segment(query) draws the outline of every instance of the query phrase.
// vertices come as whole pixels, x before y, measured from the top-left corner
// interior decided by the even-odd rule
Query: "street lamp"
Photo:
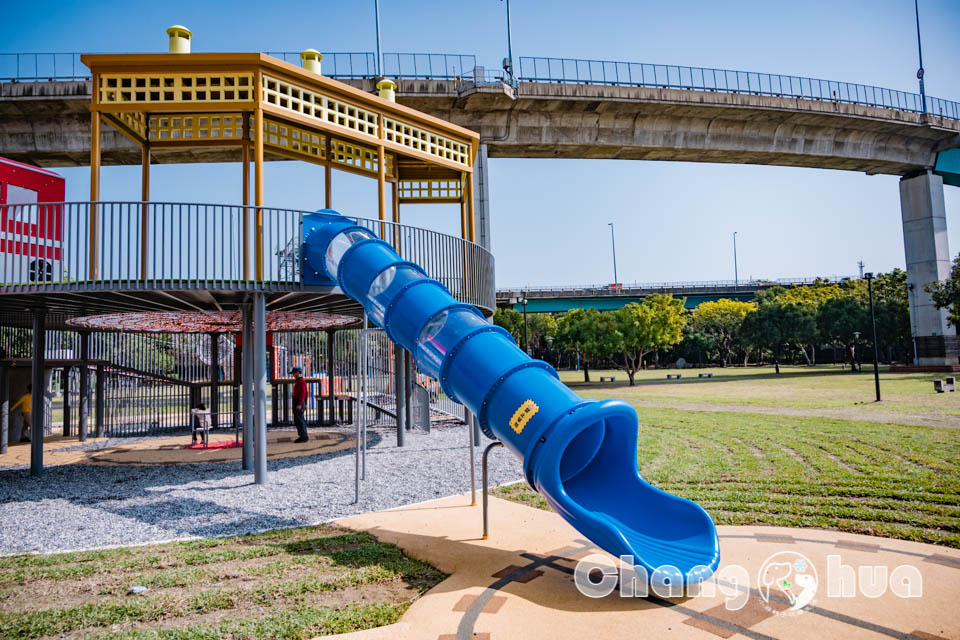
[[[926,107],[924,81],[924,76],[925,74],[922,61],[922,54],[919,19],[918,0],[915,0],[915,12],[917,33],[918,47],[919,67],[917,72],[917,76],[919,83],[919,89],[921,97],[921,107],[922,113],[926,114]]]
[[[508,55],[503,61],[503,69],[508,74],[512,80],[514,76],[512,60],[512,30],[511,23],[510,0],[506,0],[507,33]]]
[[[737,250],[736,241],[737,233],[736,230],[733,234],[734,263],[735,271],[735,288],[738,287],[738,277],[737,254]]]
[[[616,260],[615,238],[614,227],[614,223],[611,222],[612,223],[607,223],[611,230],[611,236],[612,250],[613,260],[614,276],[614,280],[615,290],[618,283]]]
[[[379,0],[375,0],[375,15],[376,37],[376,72],[378,76],[382,76],[382,61],[381,46],[380,21]]]
[[[864,278],[868,281],[868,294],[871,319],[873,342],[873,353],[876,399],[877,403],[881,401],[881,397],[879,377],[879,367],[878,346],[876,329],[876,325],[872,287],[872,280],[875,278],[873,272],[864,274]]]
[[[524,291],[520,300],[520,301],[523,306],[523,318],[524,322],[523,339],[523,351],[529,355],[530,352],[528,344],[528,334],[527,311],[527,301],[528,301],[526,292]]]

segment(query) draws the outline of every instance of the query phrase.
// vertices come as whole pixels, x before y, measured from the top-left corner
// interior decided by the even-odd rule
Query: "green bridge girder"
[[[526,309],[527,313],[561,313],[577,308],[594,308],[598,310],[614,310],[622,307],[632,302],[641,302],[644,296],[612,296],[592,297],[585,296],[579,297],[531,298],[527,300]],[[748,302],[754,300],[755,292],[749,291],[740,293],[694,294],[685,296],[685,307],[692,310],[704,302],[722,299],[729,299]],[[521,303],[508,304],[507,307],[522,312],[524,307]],[[684,297],[675,294],[675,297]]]

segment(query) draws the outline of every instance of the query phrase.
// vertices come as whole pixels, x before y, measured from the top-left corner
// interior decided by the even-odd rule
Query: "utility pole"
[[[615,237],[614,228],[614,223],[611,222],[612,223],[607,223],[611,230],[611,234],[612,252],[613,258],[614,280],[614,285],[618,284],[617,268],[616,261]]]
[[[925,114],[926,112],[926,104],[924,82],[924,71],[922,59],[922,53],[919,18],[918,0],[915,0],[915,11],[917,35],[919,66],[917,73],[917,77],[919,82],[919,88],[921,99],[921,112]]]
[[[859,275],[861,280],[864,279],[864,263],[862,259],[858,261]]]

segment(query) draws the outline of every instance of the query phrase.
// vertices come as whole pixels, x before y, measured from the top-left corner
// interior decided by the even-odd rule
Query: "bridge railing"
[[[479,67],[473,54],[383,53],[383,76],[401,79],[461,80],[478,84],[521,81],[526,82],[588,84],[649,87],[760,95],[870,106],[912,112],[924,112],[947,119],[960,120],[960,102],[927,96],[925,105],[918,94],[868,85],[787,75],[684,66],[583,59],[539,57],[519,57],[517,79],[507,77],[502,70]],[[89,70],[80,60],[80,53],[0,53],[0,82],[25,81],[85,80],[90,78]],[[330,52],[322,54],[324,74],[337,79],[355,79],[372,78],[378,75],[375,54],[370,52]],[[272,56],[299,65],[299,52],[267,52]]]
[[[631,290],[674,290],[697,289],[716,289],[780,286],[811,285],[818,281],[840,282],[857,278],[854,276],[831,276],[827,277],[800,277],[794,278],[731,280],[687,281],[605,284],[543,286],[503,286],[497,288],[497,295],[517,293],[538,294],[546,294],[579,291],[614,294],[620,291]]]
[[[921,95],[908,92],[852,83],[786,75],[683,66],[583,59],[537,57],[520,57],[518,79],[523,82],[542,82],[650,87],[736,93],[814,100],[879,107],[914,112],[924,111]],[[951,119],[960,119],[960,103],[927,96],[925,112]]]

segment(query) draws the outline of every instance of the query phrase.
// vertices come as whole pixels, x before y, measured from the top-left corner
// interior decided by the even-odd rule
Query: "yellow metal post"
[[[385,234],[385,224],[382,223],[386,220],[385,172],[385,151],[383,145],[379,145],[377,149],[378,151],[378,203],[379,219],[381,222],[381,239]]]
[[[466,195],[468,216],[468,224],[467,228],[469,235],[469,241],[474,242],[475,240],[475,222],[474,203],[473,184],[472,175],[467,174],[465,178]]]
[[[149,223],[150,178],[150,156],[149,143],[145,142],[141,146],[142,153],[141,164],[142,164],[141,187],[141,251],[140,272],[142,280],[146,280],[148,275]]]
[[[90,175],[90,201],[91,199],[89,226],[89,280],[96,280],[98,272],[98,211],[96,203],[100,200],[100,175],[101,153],[100,145],[101,131],[101,118],[99,112],[94,111],[91,115],[91,155],[90,164],[91,168]]]
[[[249,228],[250,222],[249,215],[250,193],[250,137],[249,114],[243,113],[243,144],[241,148],[242,174],[242,199],[243,209],[242,220],[243,228],[242,232],[243,244],[242,256],[243,268],[242,279],[250,280],[249,249]]]
[[[325,154],[327,163],[325,166],[325,208],[330,209],[332,208],[332,170],[331,163],[333,162],[332,153],[332,146],[331,137],[328,133],[326,136],[326,149]]]
[[[255,276],[258,281],[262,281],[263,277],[263,166],[264,159],[263,128],[263,111],[259,106],[255,112],[255,134],[254,155],[255,177],[255,234],[254,238],[255,264]]]

